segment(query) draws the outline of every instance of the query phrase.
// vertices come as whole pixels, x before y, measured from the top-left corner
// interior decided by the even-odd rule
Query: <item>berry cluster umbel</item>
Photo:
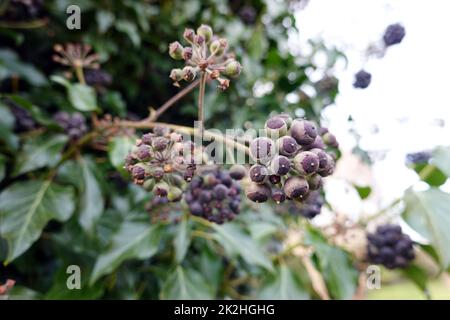
[[[239,185],[227,171],[218,169],[194,177],[190,183],[184,198],[189,207],[191,214],[201,217],[215,223],[221,224],[227,221],[233,220],[240,210],[240,206],[241,198],[240,193],[241,189]]]
[[[226,39],[215,36],[211,27],[207,25],[201,25],[196,32],[192,29],[185,29],[183,36],[188,45],[184,47],[177,40],[169,45],[169,53],[172,58],[176,60],[185,60],[185,67],[181,69],[173,69],[170,74],[170,78],[173,80],[175,85],[179,87],[179,82],[183,80],[191,82],[196,78],[198,73],[205,72],[208,74],[209,78],[217,80],[219,84],[218,87],[223,90],[229,87],[230,80],[221,76],[232,77],[238,77],[242,68],[239,62],[235,60],[233,55],[229,54],[227,51],[228,44]]]
[[[71,114],[67,112],[61,111],[54,115],[54,119],[57,123],[64,131],[68,135],[71,140],[78,140],[87,132],[87,128],[84,116],[78,112]]]
[[[256,163],[249,170],[249,177],[252,182],[246,190],[247,197],[253,202],[264,202],[271,198],[277,203],[281,203],[287,199],[291,200],[304,201],[308,196],[310,191],[319,190],[322,184],[322,178],[331,174],[334,170],[335,160],[333,156],[325,150],[329,147],[338,147],[337,139],[325,128],[319,129],[313,122],[303,119],[292,119],[286,114],[280,114],[267,120],[265,126],[266,136],[254,139],[250,144],[250,155]]]
[[[406,268],[415,257],[413,243],[409,236],[402,233],[401,227],[397,225],[392,225],[388,224],[388,225],[379,226],[375,233],[367,235],[368,242],[367,257],[369,262],[377,264],[381,264],[390,269],[401,268]]]
[[[166,197],[170,201],[177,201],[181,200],[186,181],[190,181],[194,175],[196,168],[194,158],[195,146],[192,141],[184,141],[183,136],[163,126],[156,126],[152,132],[144,134],[141,138],[137,140],[136,145],[126,158],[125,167],[132,177],[135,183],[141,185],[147,190],[152,190],[154,194],[160,197]]]

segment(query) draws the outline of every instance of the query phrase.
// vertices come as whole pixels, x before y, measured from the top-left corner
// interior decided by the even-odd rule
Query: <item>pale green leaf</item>
[[[407,191],[404,198],[406,207],[403,213],[403,217],[408,224],[415,230],[430,241],[439,256],[441,264],[444,268],[448,268],[450,264],[450,194],[446,193],[435,188],[430,188],[429,190],[421,192],[415,192],[411,190]]]
[[[201,274],[194,270],[190,269],[185,269],[179,266],[169,276],[164,284],[160,294],[160,299],[183,300],[193,300],[212,299],[213,295],[209,286],[207,279],[203,278]]]
[[[273,299],[280,300],[301,300],[308,299],[309,295],[307,291],[301,282],[298,276],[284,264],[281,264],[276,270],[275,275],[270,275],[264,282],[258,294],[258,299],[273,300]]]

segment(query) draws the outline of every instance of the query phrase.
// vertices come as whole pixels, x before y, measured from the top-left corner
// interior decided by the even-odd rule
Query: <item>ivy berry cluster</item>
[[[335,166],[335,160],[331,153],[327,152],[327,147],[338,147],[335,136],[325,128],[319,128],[312,122],[301,118],[292,120],[288,114],[280,114],[267,120],[265,124],[266,136],[254,139],[250,144],[250,154],[255,163],[249,170],[249,177],[251,182],[246,191],[247,197],[253,202],[264,202],[271,198],[279,204],[287,199],[303,202],[312,191],[321,189],[322,178],[332,174]]]
[[[233,220],[240,210],[241,196],[240,197],[241,187],[228,171],[218,169],[194,177],[189,185],[184,198],[189,207],[191,214],[206,219],[211,222],[221,224],[227,221]]]
[[[368,242],[367,253],[369,262],[377,264],[381,264],[390,269],[401,268],[406,268],[415,257],[413,243],[409,236],[403,233],[400,226],[396,225],[386,224],[378,227],[375,233],[369,234],[367,236]]]
[[[169,53],[172,58],[176,60],[185,60],[185,65],[182,69],[178,68],[172,70],[169,77],[174,81],[174,85],[179,86],[179,82],[183,80],[188,82],[192,82],[200,72],[206,72],[210,78],[218,81],[218,87],[223,90],[227,89],[230,83],[229,79],[222,77],[222,75],[228,77],[238,77],[242,69],[239,62],[235,60],[233,55],[227,52],[228,43],[226,39],[215,36],[211,27],[204,24],[197,28],[196,32],[192,29],[186,28],[183,35],[185,41],[190,45],[185,47],[176,41],[169,45]]]
[[[177,201],[181,200],[185,186],[185,182],[191,181],[196,170],[196,165],[194,160],[195,144],[191,141],[184,141],[182,135],[164,126],[154,126],[153,131],[143,135],[136,143],[133,149],[127,156],[125,162],[125,168],[131,175],[135,183],[142,186],[147,190],[152,191],[156,196],[165,197],[170,201]]]
[[[87,127],[86,122],[84,117],[81,113],[77,112],[71,114],[67,112],[61,111],[54,114],[54,119],[59,126],[61,127],[71,140],[77,140],[81,138],[87,131]]]

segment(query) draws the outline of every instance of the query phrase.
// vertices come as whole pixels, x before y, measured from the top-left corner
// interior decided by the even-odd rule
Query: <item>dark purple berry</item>
[[[228,188],[223,184],[216,184],[218,185],[214,186],[213,191],[214,198],[218,200],[222,200],[226,198],[228,193]]]
[[[280,117],[275,116],[267,120],[265,124],[265,129],[267,133],[270,137],[274,137],[277,138],[286,134],[288,128],[286,122]]]
[[[265,166],[257,164],[256,164],[252,166],[249,171],[249,176],[252,181],[256,183],[263,183],[267,181],[267,178],[269,174],[268,170]]]
[[[250,144],[250,153],[252,157],[255,161],[266,162],[268,162],[272,157],[274,153],[274,145],[271,139],[270,139],[266,137],[261,137],[254,139]]]
[[[286,175],[290,170],[291,166],[291,162],[287,157],[283,156],[276,156],[272,159],[271,164],[271,169],[273,174],[280,175]]]
[[[247,172],[245,166],[236,164],[232,166],[229,171],[231,178],[236,180],[240,180],[244,178]]]
[[[397,23],[396,24],[392,24],[387,27],[383,36],[383,39],[386,46],[391,46],[400,43],[403,39],[405,35],[405,29],[401,24]]]
[[[284,202],[286,200],[286,196],[284,192],[282,190],[278,189],[272,191],[272,199],[278,204]]]
[[[295,139],[290,136],[284,136],[280,138],[276,141],[278,152],[283,155],[288,156],[293,156],[297,151],[299,147]]]
[[[291,198],[292,199],[298,198],[302,198],[306,197],[309,191],[309,187],[308,183],[304,178],[298,177],[291,177],[286,180],[286,181],[284,185],[283,190],[287,197]]]
[[[364,89],[368,87],[371,81],[371,74],[367,72],[364,70],[359,70],[355,75],[355,80],[353,84],[354,87],[357,88]]]
[[[271,196],[271,189],[265,184],[261,184],[251,183],[248,187],[246,191],[246,195],[248,199],[254,202],[258,203],[267,201]]]

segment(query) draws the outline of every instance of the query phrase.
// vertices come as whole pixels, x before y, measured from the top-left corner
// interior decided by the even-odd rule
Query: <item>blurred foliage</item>
[[[308,299],[321,297],[316,290],[317,277],[312,277],[299,257],[290,251],[285,242],[288,229],[305,230],[305,244],[316,248],[311,260],[314,269],[322,275],[331,298],[350,299],[357,289],[359,266],[351,253],[334,245],[302,218],[279,214],[267,205],[244,204],[242,212],[234,222],[221,226],[206,226],[195,219],[187,219],[184,206],[171,206],[167,217],[161,212],[148,214],[146,206],[153,196],[133,184],[123,169],[123,160],[136,138],[134,131],[121,130],[109,141],[80,148],[54,123],[53,116],[57,111],[81,112],[88,118],[95,112],[134,120],[147,117],[149,107],[158,107],[179,91],[167,77],[175,64],[167,55],[168,44],[180,38],[185,28],[207,23],[228,40],[244,70],[239,80],[234,81],[225,94],[221,94],[211,85],[206,89],[206,126],[210,128],[261,128],[270,113],[284,111],[320,122],[322,109],[333,103],[338,91],[338,81],[333,75],[333,67],[339,59],[345,59],[343,53],[318,41],[310,41],[307,48],[297,48],[294,39],[299,36],[293,13],[301,1],[250,0],[192,0],[56,1],[48,0],[36,13],[0,11],[0,261],[0,284],[10,277],[18,281],[11,298],[82,299],[113,298],[123,299],[216,298]],[[75,76],[52,61],[53,45],[68,42],[90,43],[101,60],[101,70],[111,76],[111,84],[96,86],[77,83]],[[429,216],[423,217],[417,206],[406,206],[405,219],[430,238],[442,268],[448,268],[450,254],[445,244],[450,224],[444,208],[427,209],[434,198],[449,197],[437,190],[409,195],[407,199],[419,198]],[[196,94],[191,94],[162,116],[161,120],[191,126],[196,116]],[[66,25],[66,7],[75,3],[82,8],[81,30],[67,30]],[[66,267],[77,264],[82,270],[81,290],[66,290]],[[23,108],[36,124],[26,130],[21,127],[15,109]],[[436,166],[448,177],[448,153],[439,153]],[[318,55],[327,57],[325,67],[314,64]],[[312,72],[323,75],[320,81],[309,79]],[[369,196],[370,188],[359,189],[362,198]]]

